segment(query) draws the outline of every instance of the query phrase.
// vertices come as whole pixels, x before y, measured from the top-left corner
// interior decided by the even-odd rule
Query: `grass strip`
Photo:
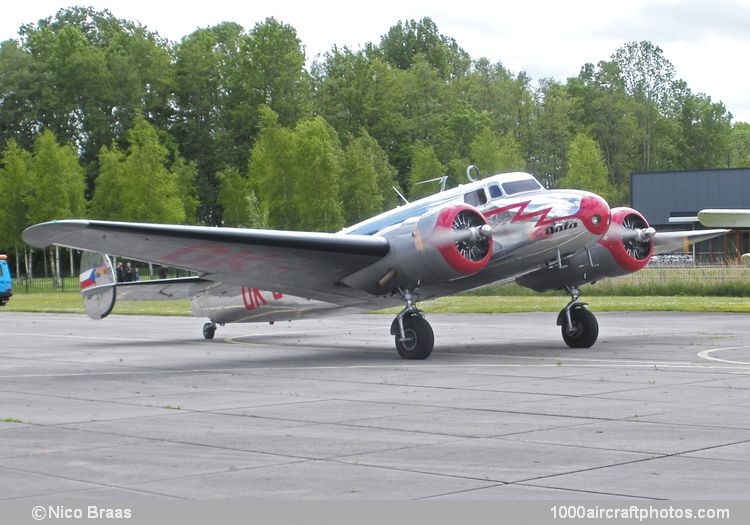
[[[750,312],[750,299],[741,297],[695,296],[583,296],[581,300],[588,303],[594,312],[615,311],[671,311],[694,312]],[[568,300],[564,295],[537,295],[533,296],[452,296],[419,303],[419,307],[428,313],[505,313],[528,312],[558,312]],[[29,312],[85,313],[79,293],[53,293],[31,294],[13,296],[8,304],[0,311]],[[113,314],[190,316],[190,301],[186,299],[155,301],[123,301],[116,303]],[[397,313],[401,308],[380,311],[384,313]]]
[[[75,292],[54,292],[56,293],[15,294],[3,309],[6,311],[44,313],[85,313],[82,300],[79,294]],[[143,301],[117,301],[113,312],[115,314],[190,316],[190,302],[187,298],[177,300]]]

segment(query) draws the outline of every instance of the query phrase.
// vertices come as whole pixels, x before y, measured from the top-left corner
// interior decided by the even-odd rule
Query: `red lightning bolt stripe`
[[[579,208],[575,214],[560,217],[546,218],[553,208],[550,206],[531,213],[525,213],[526,209],[532,201],[519,202],[492,210],[484,214],[487,218],[506,211],[518,209],[510,222],[512,223],[537,219],[535,227],[543,226],[568,219],[579,219],[590,232],[596,235],[603,235],[608,229],[610,222],[610,214],[609,205],[600,197],[592,194],[581,197]]]
[[[551,207],[544,208],[534,212],[529,213],[525,213],[525,210],[532,201],[524,201],[526,202],[517,203],[495,209],[490,211],[485,214],[485,217],[489,218],[491,216],[507,211],[518,208],[514,216],[511,220],[512,223],[529,220],[538,217],[535,227],[541,226],[569,218],[576,217],[573,215],[566,217],[555,218],[547,220],[546,218],[552,209]]]

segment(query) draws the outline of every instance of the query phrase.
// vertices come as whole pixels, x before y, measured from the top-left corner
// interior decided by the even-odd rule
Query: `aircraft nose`
[[[582,197],[578,214],[579,218],[590,232],[596,235],[604,235],[607,231],[609,227],[611,219],[610,207],[606,201],[601,197],[595,194],[588,194]]]

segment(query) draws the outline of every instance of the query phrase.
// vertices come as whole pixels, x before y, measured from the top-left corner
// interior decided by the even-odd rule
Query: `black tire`
[[[434,334],[430,325],[423,317],[416,315],[411,315],[403,318],[404,330],[407,340],[401,342],[399,333],[395,333],[396,348],[399,354],[403,359],[420,360],[428,358],[432,352],[434,344]]]
[[[573,329],[571,333],[568,329],[567,322],[563,321],[561,329],[563,339],[570,348],[590,348],[597,341],[599,329],[596,317],[589,310],[582,306],[578,306],[571,310],[571,318]]]
[[[213,323],[205,323],[203,327],[203,334],[204,338],[208,340],[213,339],[216,331],[216,325]]]

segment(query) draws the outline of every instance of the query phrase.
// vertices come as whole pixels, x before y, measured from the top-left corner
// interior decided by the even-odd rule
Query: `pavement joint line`
[[[351,454],[321,458],[317,457],[300,456],[280,453],[224,446],[164,438],[145,437],[118,432],[72,427],[67,425],[85,425],[99,422],[97,421],[66,423],[52,425],[35,424],[40,427],[54,427],[106,435],[114,435],[120,437],[136,438],[148,441],[153,441],[169,443],[173,443],[234,451],[246,452],[295,459],[303,461],[333,461],[339,458],[345,458],[374,453],[387,452],[397,450],[407,450],[412,448],[439,445],[450,441],[476,439],[485,439],[476,437],[464,436],[448,436],[456,439],[429,444],[419,443],[412,446],[401,446],[393,448],[380,449],[367,452],[359,452]],[[302,422],[299,428],[315,425],[320,426],[352,426],[350,425],[341,425],[337,423],[307,422]],[[383,429],[390,431],[414,434],[423,432],[409,430]],[[214,413],[221,416],[248,417],[221,413]],[[142,416],[142,418],[150,418],[159,416]],[[365,429],[372,429],[372,427],[355,427]],[[277,419],[260,417],[259,419]],[[126,419],[139,419],[137,418],[122,418]]]
[[[188,501],[190,498],[151,491],[123,486],[101,484],[100,486],[96,486],[85,488],[52,492],[44,494],[35,494],[32,496],[25,495],[8,498],[4,498],[0,496],[0,501],[10,501],[26,499],[30,499],[39,500],[46,497],[53,497],[67,495],[73,495],[90,491],[110,489],[114,489],[140,493],[150,495],[155,495],[168,498]],[[31,472],[18,471],[20,472],[43,477],[54,477],[44,474],[38,474]],[[83,483],[90,483],[88,482],[80,482]]]
[[[380,465],[363,462],[357,462],[356,465],[361,466],[373,467],[388,470],[407,472],[414,472],[431,475],[492,483],[509,484],[525,482],[552,477],[560,476],[608,468],[657,459],[654,457],[648,457],[627,461],[619,462],[582,469],[578,469],[570,471],[539,477],[513,481],[502,480],[488,477],[467,476],[463,475],[412,469],[390,465]],[[374,451],[367,453],[349,456],[344,456],[344,458],[362,456],[388,451]],[[352,464],[348,461],[342,461],[338,458],[328,459],[330,461],[347,464]],[[627,451],[620,451],[623,452],[642,455],[642,453]],[[436,446],[441,445],[441,443],[437,443],[424,446]]]
[[[599,450],[617,452],[629,452],[646,455],[658,455],[662,457],[675,457],[711,449],[716,448],[720,448],[750,442],[750,438],[737,442],[733,442],[714,445],[709,446],[698,449],[678,452],[657,452],[646,450],[637,450],[618,448],[579,444],[570,444],[541,440],[524,440],[506,439],[506,436],[489,436],[484,439],[495,439],[513,442],[520,442],[534,444],[542,444],[572,448],[579,448],[587,450]],[[550,429],[542,429],[546,431]],[[530,432],[532,435],[534,432]]]
[[[652,457],[641,458],[636,460],[623,462],[605,466],[597,466],[570,472],[566,473],[558,473],[535,477],[517,481],[517,483],[526,483],[539,480],[552,478],[570,474],[576,474],[580,473],[633,464],[669,458],[681,457],[687,454],[691,454],[703,451],[750,442],[750,439],[727,443],[717,445],[713,445],[690,450],[673,453],[660,453],[648,454]],[[704,459],[702,458],[686,458],[689,459]],[[619,450],[623,452],[633,452],[627,451]],[[633,453],[644,454],[638,452]]]
[[[119,488],[119,489],[143,491],[134,488],[142,484],[163,481],[184,479],[201,476],[206,476],[225,473],[229,471],[227,468],[186,473],[180,475],[146,479],[124,483],[98,483],[103,486],[98,488]],[[306,459],[298,461],[283,461],[266,465],[239,467],[232,466],[233,471],[247,471],[284,466],[302,463],[308,463],[318,461],[317,459]],[[0,469],[3,468],[29,474],[34,475],[58,478],[84,483],[97,483],[79,479],[53,475],[43,472],[4,465],[0,462]],[[66,452],[65,450],[58,453]],[[81,489],[84,490],[92,490],[90,489]]]
[[[0,379],[29,378],[99,376],[130,375],[156,375],[210,373],[234,373],[258,371],[301,370],[342,370],[365,369],[392,369],[394,364],[384,364],[380,365],[357,365],[301,367],[297,366],[285,367],[272,367],[260,366],[252,367],[169,369],[92,372],[37,374],[8,374],[0,375]],[[740,370],[750,373],[750,365],[736,366],[723,365],[719,366],[695,363],[688,365],[644,364],[612,364],[608,365],[604,362],[596,365],[576,364],[567,365],[562,362],[553,364],[434,364],[405,365],[405,368],[411,370],[449,368],[589,368],[597,369],[604,368],[637,368],[725,370]]]
[[[610,468],[646,462],[670,456],[663,454],[652,454],[647,457],[604,465],[600,465],[581,469],[574,470],[567,472],[549,474],[525,479],[517,480],[513,483],[527,483],[535,481],[563,476],[573,474],[577,474]],[[630,453],[644,455],[643,453],[632,452]],[[621,451],[624,452],[631,452],[629,451]]]
[[[138,438],[149,441],[187,445],[212,449],[224,450],[234,452],[244,452],[257,454],[261,455],[305,461],[319,460],[320,458],[278,453],[273,453],[264,451],[249,449],[210,444],[166,438],[146,437],[119,432],[90,429],[84,429],[62,425],[57,427],[72,430],[81,430],[97,434],[123,437]],[[78,425],[84,425],[92,422],[86,423],[74,423]],[[296,463],[299,461],[295,461],[291,463]]]
[[[415,498],[415,501],[422,501],[429,500],[437,498],[469,493],[477,491],[486,490],[511,485],[507,483],[496,483],[485,487],[477,487],[443,493],[438,494],[434,494]]]

